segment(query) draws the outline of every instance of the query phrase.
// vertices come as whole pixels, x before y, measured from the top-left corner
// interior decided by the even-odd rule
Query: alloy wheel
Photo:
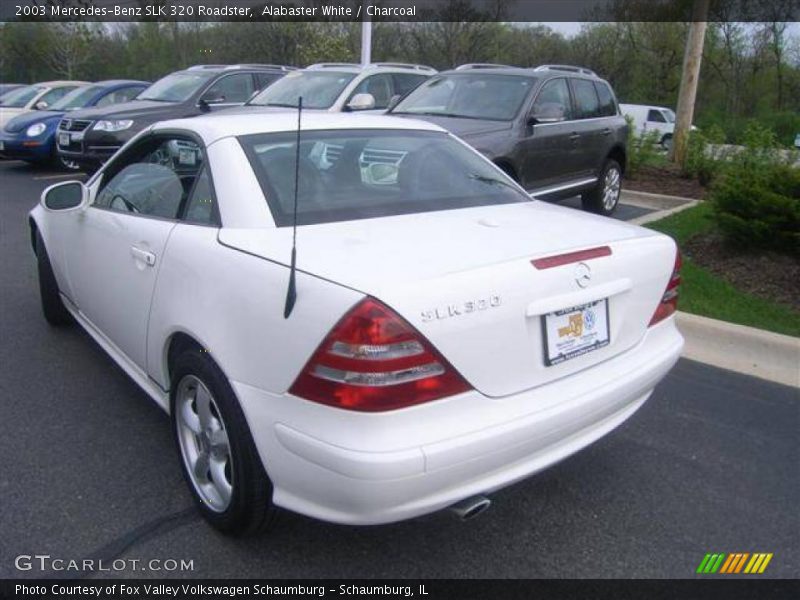
[[[59,160],[62,166],[68,170],[72,171],[76,171],[80,170],[80,165],[76,162],[59,156]]]
[[[226,427],[213,396],[203,382],[193,375],[186,375],[179,383],[176,395],[175,408],[177,412],[175,420],[182,457],[188,474],[196,491],[205,504],[216,512],[224,512],[230,504],[234,486],[232,458]]]
[[[606,211],[612,211],[618,202],[621,190],[621,176],[620,172],[616,167],[611,167],[605,174],[603,190],[603,206]]]

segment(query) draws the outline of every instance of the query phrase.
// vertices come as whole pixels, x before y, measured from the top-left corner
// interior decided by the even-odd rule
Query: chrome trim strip
[[[527,193],[532,197],[536,197],[569,189],[574,188],[593,183],[598,181],[598,177],[589,178],[570,183],[557,186],[530,191]]]

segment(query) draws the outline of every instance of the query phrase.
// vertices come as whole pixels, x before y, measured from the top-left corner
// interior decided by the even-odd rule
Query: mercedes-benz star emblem
[[[588,286],[591,280],[591,270],[589,266],[585,263],[581,262],[576,266],[575,271],[575,280],[579,287],[584,288]]]

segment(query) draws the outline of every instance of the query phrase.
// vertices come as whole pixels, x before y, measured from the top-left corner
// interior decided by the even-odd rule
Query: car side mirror
[[[69,181],[56,184],[49,187],[44,190],[41,196],[41,203],[44,208],[51,211],[62,211],[73,210],[81,207],[88,196],[88,192],[86,187],[81,181]]]
[[[46,101],[43,100],[38,102],[33,107],[37,110],[45,110],[47,109],[49,105]]]
[[[213,105],[224,103],[226,99],[224,95],[220,94],[208,94],[202,97],[201,97],[198,103],[201,109],[205,111],[209,110],[210,106]]]
[[[354,95],[347,105],[348,110],[353,111],[357,111],[374,109],[375,105],[375,99],[373,95],[368,93],[360,93]]]
[[[543,103],[534,109],[529,118],[528,124],[532,126],[536,124],[557,123],[565,120],[565,109],[563,105],[558,103]]]

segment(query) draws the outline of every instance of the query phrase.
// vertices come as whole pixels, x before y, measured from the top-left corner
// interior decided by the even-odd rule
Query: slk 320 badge
[[[499,295],[491,295],[487,297],[438,307],[421,311],[421,317],[423,322],[428,322],[436,320],[440,320],[472,313],[498,307],[501,305],[501,299]]]

